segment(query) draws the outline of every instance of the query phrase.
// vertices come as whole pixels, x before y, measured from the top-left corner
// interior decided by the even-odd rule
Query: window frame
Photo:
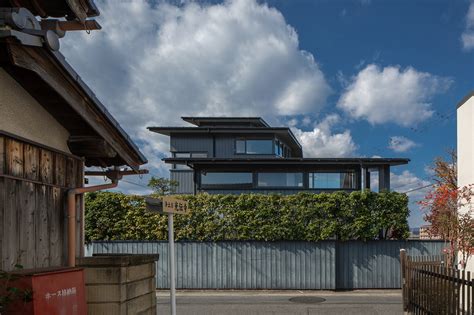
[[[249,138],[239,137],[234,139],[234,155],[238,155],[257,156],[275,156],[275,138]],[[271,143],[271,152],[269,153],[248,153],[247,150],[247,141],[270,141]],[[237,148],[237,142],[238,142],[243,140],[244,144],[244,152],[243,153],[238,151]]]
[[[307,182],[308,186],[307,186],[309,190],[320,190],[335,191],[358,190],[360,189],[358,181],[358,172],[355,170],[346,170],[342,171],[308,171],[307,174],[307,178],[308,178]],[[319,187],[312,187],[314,183],[314,179],[312,179],[312,175],[315,176],[312,174],[348,174],[352,174],[353,178],[353,187],[349,188],[345,188],[341,187],[337,188]]]
[[[231,189],[254,189],[254,172],[250,171],[251,172],[235,171],[236,172],[228,171],[215,171],[207,172],[199,171],[199,177],[198,175],[199,184],[199,188],[202,189],[211,189],[209,190],[216,189],[220,190]],[[231,184],[204,184],[203,181],[203,173],[211,173],[240,174],[249,174],[250,176],[250,181],[249,183]]]

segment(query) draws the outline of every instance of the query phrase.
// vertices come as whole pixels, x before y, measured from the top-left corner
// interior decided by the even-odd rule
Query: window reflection
[[[258,186],[261,187],[303,187],[303,173],[258,173]]]
[[[235,172],[210,172],[204,173],[204,171],[201,175],[201,186],[205,188],[209,188],[215,186],[221,187],[226,185],[234,187],[249,187],[251,188],[253,180],[252,173],[243,172],[239,173]]]
[[[236,142],[236,154],[273,154],[273,140],[269,139],[237,139]]]
[[[345,172],[337,173],[339,172],[331,173],[321,173],[309,173],[309,188],[318,189],[356,189],[356,179],[355,172]]]

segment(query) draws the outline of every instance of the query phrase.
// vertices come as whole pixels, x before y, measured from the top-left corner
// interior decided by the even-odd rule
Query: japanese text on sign
[[[189,209],[188,202],[177,198],[173,196],[164,196],[163,199],[163,212],[170,213],[181,214],[185,214],[189,213]]]
[[[70,287],[72,288],[62,289],[58,290],[54,292],[49,292],[45,293],[45,298],[46,300],[50,300],[51,298],[60,297],[64,297],[74,295],[76,295],[76,287]]]

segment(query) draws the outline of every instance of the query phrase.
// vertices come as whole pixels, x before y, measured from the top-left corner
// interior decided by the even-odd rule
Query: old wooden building
[[[0,270],[12,270],[17,263],[29,268],[72,265],[68,253],[74,248],[73,258],[81,254],[83,204],[84,166],[96,166],[116,169],[107,173],[116,185],[122,173],[115,168],[129,166],[129,173],[138,172],[140,166],[147,161],[129,137],[59,52],[60,39],[66,31],[96,29],[101,27],[91,18],[99,14],[92,0],[0,0]],[[73,209],[68,208],[68,201],[73,203]],[[72,236],[67,233],[76,230]],[[71,228],[71,221],[76,225]]]

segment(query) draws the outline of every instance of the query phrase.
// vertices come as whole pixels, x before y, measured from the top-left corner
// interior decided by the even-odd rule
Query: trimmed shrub
[[[407,218],[409,214],[407,195],[394,192],[384,192],[380,193],[356,191],[351,193],[341,192],[316,194],[302,193],[287,196],[283,195],[244,194],[240,195],[217,195],[201,194],[194,196],[180,196],[190,202],[191,213],[187,215],[175,215],[175,236],[177,240],[217,241],[224,240],[258,240],[262,241],[295,240],[315,241],[329,239],[347,240],[351,239],[368,240],[381,238],[386,239],[390,238],[405,239],[409,234]],[[86,206],[85,222],[86,240],[167,240],[167,216],[146,211],[143,197],[111,192],[88,193],[85,198]]]

